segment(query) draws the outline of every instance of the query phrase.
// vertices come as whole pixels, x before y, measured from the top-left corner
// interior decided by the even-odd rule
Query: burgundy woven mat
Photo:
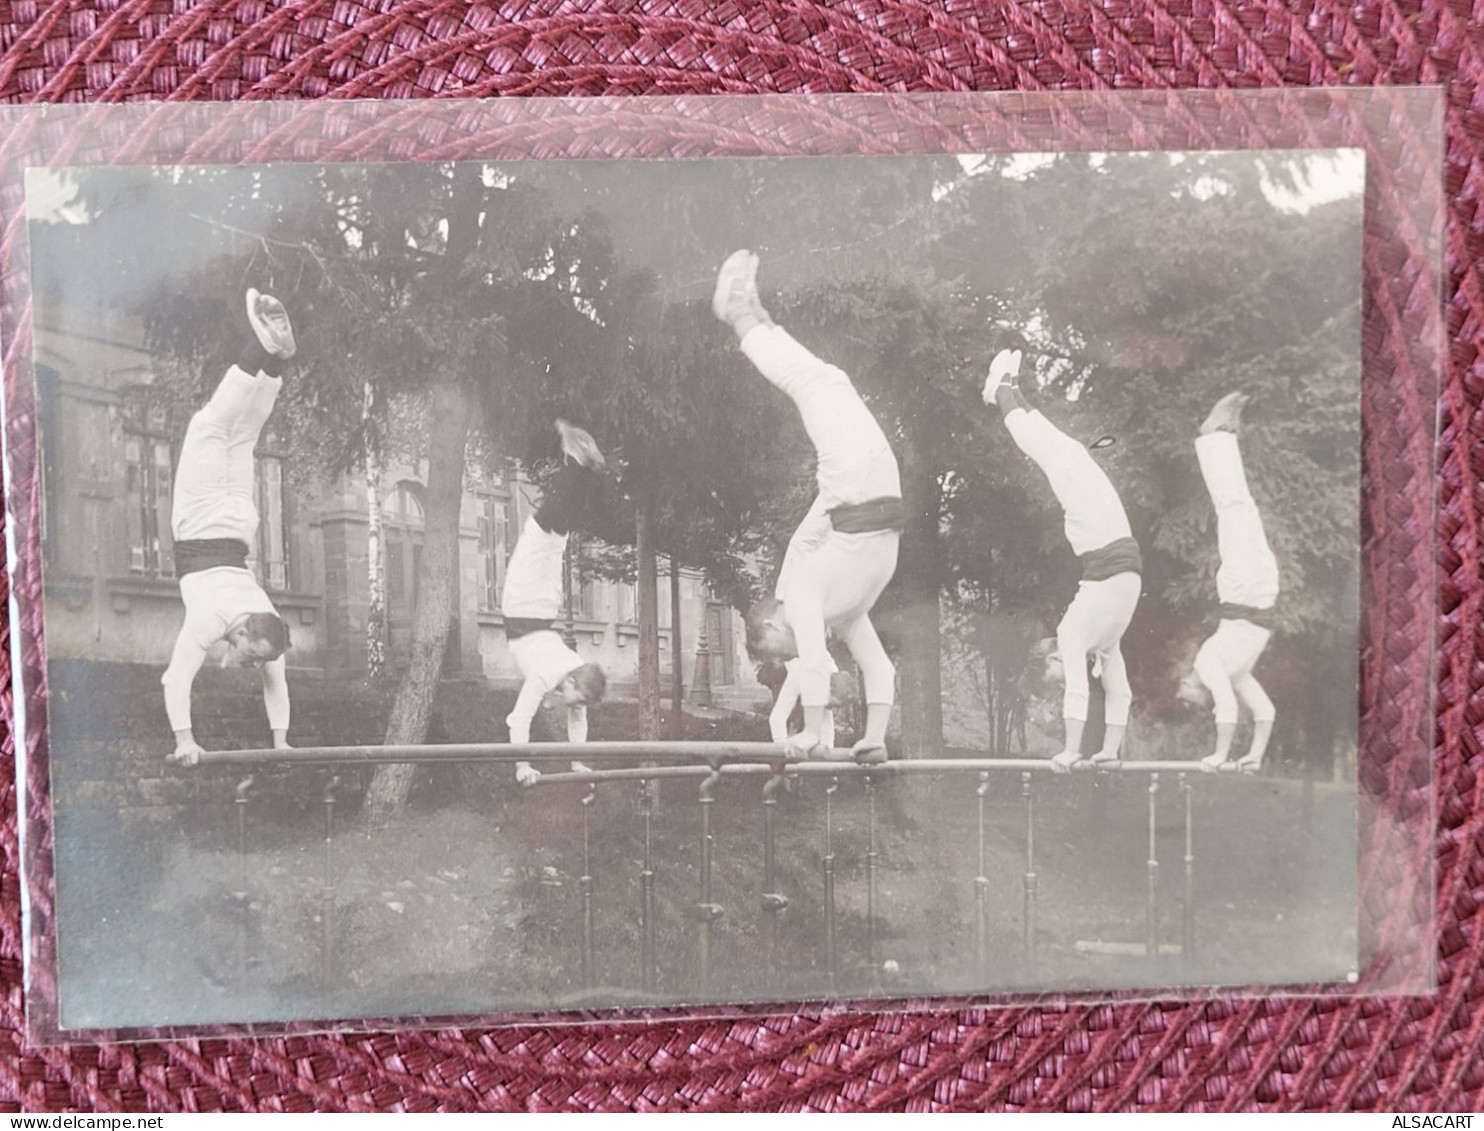
[[[1197,0],[1102,0],[1091,10],[1050,0],[1008,8],[965,0],[841,0],[832,4],[512,0],[497,8],[444,0],[304,0],[278,5],[259,0],[0,0],[0,100],[111,101],[139,97],[201,99],[918,90],[1073,89],[1428,83],[1447,84],[1446,155],[1449,369],[1447,374],[1439,547],[1443,578],[1438,837],[1439,993],[1429,1000],[1215,1003],[682,1023],[651,1029],[526,1029],[24,1050],[12,736],[4,731],[0,841],[0,1110],[417,1109],[1305,1109],[1478,1110],[1484,1100],[1484,866],[1479,744],[1484,713],[1480,557],[1484,303],[1484,160],[1484,3]],[[10,717],[9,659],[0,662],[0,694]]]

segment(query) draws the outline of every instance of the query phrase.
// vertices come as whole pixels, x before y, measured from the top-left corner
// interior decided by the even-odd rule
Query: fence
[[[644,847],[640,876],[641,984],[646,995],[655,992],[657,964],[653,826],[657,783],[666,780],[694,780],[701,821],[699,888],[694,906],[701,993],[708,989],[712,974],[713,932],[725,913],[713,890],[714,845],[712,812],[722,781],[761,780],[763,880],[758,903],[769,950],[777,948],[779,918],[789,901],[778,889],[776,846],[779,794],[787,779],[825,777],[821,867],[825,960],[829,994],[837,993],[841,966],[836,913],[835,796],[843,780],[861,779],[868,810],[865,860],[867,964],[880,991],[879,931],[883,912],[879,897],[877,790],[894,780],[917,775],[973,775],[977,780],[977,874],[974,880],[975,956],[978,972],[989,978],[990,879],[986,874],[986,800],[996,775],[1018,775],[1024,822],[1024,870],[1022,878],[1022,963],[1033,980],[1037,962],[1036,779],[1054,773],[1047,760],[965,759],[897,761],[857,766],[845,751],[836,751],[829,760],[804,760],[789,755],[782,745],[738,742],[597,742],[585,744],[457,744],[426,746],[367,746],[204,752],[200,766],[324,766],[331,772],[323,791],[325,842],[321,896],[321,967],[327,977],[334,967],[335,827],[341,767],[390,763],[509,763],[536,758],[577,759],[600,768],[542,775],[537,788],[581,787],[581,977],[584,988],[595,985],[595,887],[589,817],[602,785],[636,784]],[[1107,767],[1077,766],[1076,774],[1143,774],[1147,780],[1148,844],[1143,952],[1153,961],[1176,948],[1161,946],[1158,935],[1160,868],[1157,839],[1157,798],[1171,778],[1184,806],[1184,896],[1179,953],[1189,960],[1195,948],[1193,775],[1213,776],[1199,761],[1121,762]],[[239,905],[239,965],[245,968],[249,909],[247,814],[254,778],[250,773],[234,789],[241,884],[234,896]]]

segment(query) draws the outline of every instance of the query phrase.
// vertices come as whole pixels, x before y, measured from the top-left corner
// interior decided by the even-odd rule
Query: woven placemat
[[[350,97],[429,97],[909,90],[1087,89],[1437,83],[1447,85],[1445,190],[1448,195],[1446,304],[1451,353],[1445,386],[1439,540],[1442,604],[1438,760],[1438,994],[1428,999],[1249,1001],[754,1019],[633,1027],[539,1028],[24,1049],[13,737],[4,732],[0,815],[0,1110],[934,1109],[1111,1110],[1369,1109],[1442,1111],[1479,1109],[1484,1083],[1484,883],[1479,742],[1484,715],[1480,561],[1484,304],[1484,160],[1484,6],[1467,1],[1415,3],[1173,0],[1159,5],[1103,0],[1094,8],[1045,2],[1010,7],[945,0],[858,0],[824,5],[513,1],[498,8],[446,0],[406,2],[214,0],[0,1],[0,98],[7,102]],[[0,674],[7,720],[12,709],[8,643]]]

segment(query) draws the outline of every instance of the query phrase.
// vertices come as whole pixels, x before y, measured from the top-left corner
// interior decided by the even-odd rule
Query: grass
[[[1019,775],[993,775],[985,800],[982,868],[976,775],[951,773],[884,781],[875,792],[877,915],[869,915],[870,800],[860,780],[844,780],[830,799],[837,945],[832,984],[823,885],[827,780],[811,777],[777,799],[774,890],[788,901],[780,913],[763,911],[764,825],[761,779],[724,781],[711,807],[712,897],[723,912],[707,929],[700,919],[703,809],[693,781],[664,781],[651,822],[656,952],[653,992],[645,993],[641,959],[644,829],[637,786],[605,784],[585,807],[583,786],[552,784],[521,791],[508,768],[440,766],[421,771],[404,819],[372,835],[354,821],[359,778],[346,774],[327,871],[321,771],[267,776],[248,812],[248,853],[239,857],[231,792],[162,833],[153,864],[116,876],[118,859],[141,859],[137,830],[90,831],[97,871],[62,870],[64,1023],[91,1026],[524,1011],[587,1007],[983,993],[1033,989],[1102,990],[1193,984],[1290,984],[1343,978],[1356,962],[1354,790],[1267,778],[1195,778],[1195,952],[1154,960],[1139,954],[1090,955],[1079,943],[1138,945],[1145,941],[1149,843],[1147,782],[1130,775],[1036,779],[1034,962],[1025,947],[1026,827]],[[1175,781],[1164,781],[1156,798],[1157,932],[1161,944],[1180,944],[1184,913],[1185,810]],[[442,738],[497,737],[503,699],[473,686],[448,690],[439,705]],[[686,738],[764,738],[760,717],[686,718]],[[593,737],[628,736],[637,730],[636,706],[612,702],[595,714]],[[593,971],[583,980],[584,876],[590,876]]]

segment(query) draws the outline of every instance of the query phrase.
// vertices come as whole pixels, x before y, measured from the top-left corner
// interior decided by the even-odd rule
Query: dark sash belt
[[[239,540],[229,538],[179,540],[174,543],[174,558],[177,578],[210,569],[224,567],[245,569],[249,550],[247,545]]]
[[[1221,603],[1220,608],[1220,617],[1224,620],[1244,620],[1273,632],[1276,626],[1276,617],[1274,608],[1259,608],[1252,606],[1228,603]]]
[[[905,508],[900,498],[880,498],[856,504],[844,504],[830,509],[828,513],[833,527],[836,531],[849,534],[866,533],[889,530],[902,530],[906,520]]]
[[[514,640],[539,631],[553,630],[554,620],[535,618],[506,618],[505,623],[505,628],[507,639]]]
[[[1139,546],[1132,537],[1124,537],[1080,556],[1082,567],[1082,579],[1086,581],[1102,581],[1122,573],[1142,574],[1142,560]]]

